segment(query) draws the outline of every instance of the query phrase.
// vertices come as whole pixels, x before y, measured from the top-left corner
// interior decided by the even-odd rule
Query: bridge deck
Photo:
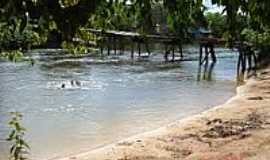
[[[149,57],[151,53],[148,47],[148,43],[160,43],[164,45],[164,57],[165,61],[175,61],[176,56],[175,54],[176,50],[175,47],[178,47],[178,51],[179,55],[181,61],[183,58],[183,54],[182,45],[183,39],[175,35],[157,35],[159,34],[152,35],[142,34],[135,32],[122,31],[106,30],[88,29],[84,29],[84,30],[94,34],[99,37],[102,37],[102,40],[95,44],[100,47],[101,53],[103,55],[103,48],[107,48],[108,55],[110,55],[110,50],[113,49],[115,54],[117,49],[117,41],[122,42],[120,41],[128,39],[132,42],[131,45],[131,58],[134,58],[134,44],[137,44],[138,57],[143,57],[146,55],[141,53],[141,45],[144,44],[148,54],[147,56]],[[216,44],[225,43],[225,41],[221,39],[207,36],[194,40],[200,45],[199,50],[199,66],[201,66],[205,61],[208,65],[208,57],[211,56],[212,62],[216,62],[216,57],[214,48]],[[235,46],[239,52],[237,68],[238,73],[242,67],[242,73],[249,65],[248,69],[252,67],[252,58],[256,69],[256,55],[252,49],[252,45],[239,42],[235,42]],[[124,46],[120,46],[120,53],[121,49],[124,50]],[[93,42],[89,44],[94,44]]]
[[[168,35],[150,34],[141,34],[137,32],[119,31],[112,30],[88,29],[84,29],[84,30],[97,35],[102,36],[116,37],[122,38],[120,37],[130,38],[149,39],[153,40],[168,41],[173,41],[181,39],[175,35]]]

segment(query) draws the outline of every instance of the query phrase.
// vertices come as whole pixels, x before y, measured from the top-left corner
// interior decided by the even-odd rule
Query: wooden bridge
[[[123,44],[120,42],[123,42],[131,44],[131,58],[135,58],[135,50],[137,50],[138,56],[141,57],[146,57],[151,55],[151,50],[150,52],[149,45],[150,43],[154,44],[156,43],[163,44],[164,46],[164,57],[166,61],[174,61],[176,60],[176,51],[178,48],[178,55],[180,61],[183,57],[183,54],[182,47],[181,43],[179,43],[181,39],[176,36],[172,35],[146,35],[135,32],[117,31],[108,31],[102,30],[88,29],[84,29],[87,31],[91,33],[96,35],[97,37],[101,37],[97,45],[100,49],[103,55],[104,49],[107,49],[107,54],[110,55],[113,50],[115,55],[116,53],[117,55],[117,44]],[[147,55],[143,54],[142,53],[142,47],[146,47],[145,48],[147,52]],[[121,45],[118,49],[121,53],[125,46]],[[169,59],[170,54],[171,55],[171,59],[169,60]]]
[[[135,56],[135,48],[137,48],[138,57],[148,57],[152,54],[149,48],[149,43],[158,43],[164,45],[164,57],[165,61],[171,61],[173,62],[177,60],[183,60],[183,54],[182,43],[184,40],[174,35],[146,35],[135,32],[118,31],[108,30],[83,29],[95,35],[99,39],[96,44],[100,49],[102,55],[105,49],[107,49],[107,55],[110,55],[113,50],[115,55],[117,54],[117,45],[124,41],[125,43],[129,42],[131,45],[131,51],[130,53],[132,60]],[[224,40],[207,36],[202,36],[202,38],[194,39],[199,45],[199,66],[209,61],[209,55],[214,64],[217,60],[215,50],[215,46],[226,42]],[[252,45],[250,44],[240,42],[236,42],[234,47],[238,49],[239,55],[237,67],[239,72],[241,70],[243,73],[248,67],[248,69],[256,67],[256,55],[252,49]],[[142,54],[142,46],[144,45],[148,55]],[[122,44],[118,49],[120,53],[125,50]]]

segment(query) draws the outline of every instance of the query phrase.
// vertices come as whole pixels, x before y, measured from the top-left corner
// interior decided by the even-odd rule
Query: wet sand
[[[253,77],[247,80],[245,84],[237,88],[237,95],[230,99],[226,103],[211,109],[200,114],[183,119],[156,130],[138,135],[108,146],[87,152],[63,158],[60,160],[67,160],[71,159],[82,160],[174,160],[178,159],[185,160],[270,160],[270,67],[259,71],[257,77]]]

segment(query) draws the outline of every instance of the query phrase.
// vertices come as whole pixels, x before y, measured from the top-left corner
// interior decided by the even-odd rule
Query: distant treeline
[[[73,38],[77,37],[88,40],[93,39],[93,35],[83,32],[80,28],[89,28],[119,30],[132,31],[143,33],[171,33],[182,37],[183,41],[178,43],[185,43],[184,40],[189,38],[189,34],[190,30],[195,30],[199,28],[203,28],[211,30],[213,35],[226,39],[231,44],[236,41],[246,41],[253,44],[261,52],[265,52],[269,50],[270,36],[270,22],[268,19],[270,12],[268,8],[270,5],[270,1],[266,0],[250,0],[246,1],[240,0],[212,0],[212,4],[222,6],[224,9],[222,13],[207,13],[207,7],[204,6],[202,0],[100,0],[11,0],[0,0],[0,50],[2,51],[19,49],[22,50],[35,47],[47,47],[48,45],[54,47],[60,47],[62,42],[71,43]]]

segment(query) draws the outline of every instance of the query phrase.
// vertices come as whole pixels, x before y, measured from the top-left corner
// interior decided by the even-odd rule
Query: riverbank
[[[268,68],[260,71],[257,77],[250,78],[244,85],[237,88],[237,95],[229,100],[224,104],[197,115],[184,119],[157,130],[132,137],[106,147],[62,159],[63,160],[71,159],[88,160],[172,160],[178,159],[189,160],[241,160],[270,159],[270,66]]]

